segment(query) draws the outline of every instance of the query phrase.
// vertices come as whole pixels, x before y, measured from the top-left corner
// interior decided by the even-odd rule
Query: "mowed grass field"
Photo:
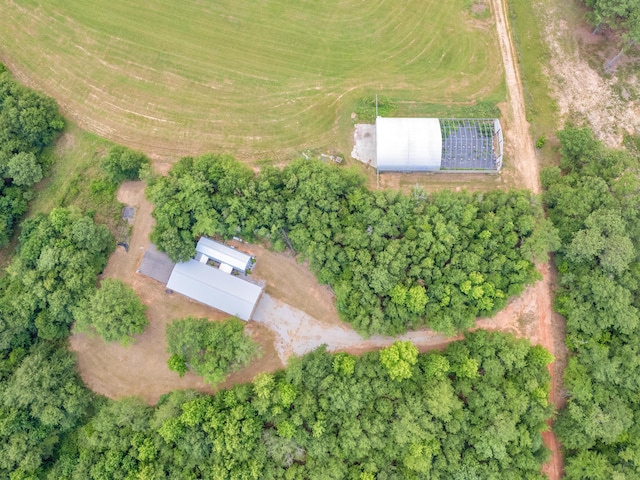
[[[353,117],[358,99],[379,94],[398,102],[398,114],[420,111],[419,104],[466,104],[486,98],[496,102],[504,99],[502,64],[492,19],[478,20],[471,15],[464,0],[322,0],[182,0],[148,0],[139,3],[126,0],[58,0],[51,2],[28,0],[0,0],[0,57],[20,80],[51,95],[60,103],[66,115],[83,128],[114,141],[140,149],[167,163],[180,156],[214,151],[231,153],[251,163],[266,158],[284,162],[306,148],[350,153]]]

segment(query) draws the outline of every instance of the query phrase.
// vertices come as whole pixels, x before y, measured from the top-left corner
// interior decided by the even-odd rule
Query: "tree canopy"
[[[559,229],[562,245],[555,257],[559,273],[559,286],[555,302],[556,308],[566,319],[566,343],[572,353],[565,371],[564,381],[569,395],[568,402],[555,424],[554,429],[567,450],[566,475],[568,479],[619,478],[638,478],[640,474],[640,397],[637,392],[640,381],[640,321],[639,316],[640,300],[640,194],[640,163],[638,158],[624,151],[609,150],[594,139],[591,130],[568,126],[559,135],[563,155],[562,168],[552,167],[543,171],[544,200],[547,205],[550,218]]]
[[[0,378],[0,441],[3,445],[0,457],[0,475],[4,478],[37,478],[42,475],[48,462],[55,458],[61,436],[73,430],[83,419],[92,398],[77,376],[75,369],[75,358],[64,349],[43,343],[39,343],[32,347],[27,355],[14,355],[3,362],[5,367],[11,362],[12,374]]]
[[[546,258],[546,252],[556,244],[555,228],[545,219],[539,201],[526,192],[456,193],[445,191],[429,195],[417,188],[410,196],[391,191],[370,191],[363,186],[364,178],[350,170],[312,161],[295,161],[283,169],[263,168],[259,175],[227,156],[206,155],[199,158],[184,158],[174,166],[167,176],[156,179],[146,192],[155,205],[153,214],[157,221],[151,239],[175,261],[186,260],[194,255],[195,239],[202,235],[242,236],[248,239],[267,239],[275,249],[291,248],[308,260],[319,281],[333,286],[340,315],[362,333],[394,334],[424,326],[451,333],[471,326],[477,316],[490,316],[505,306],[508,298],[521,292],[525,285],[539,278],[532,261]]]
[[[640,41],[640,0],[585,0],[585,4],[591,9],[588,15],[589,20],[595,25],[605,24],[614,29],[622,30],[625,35],[631,40],[636,41]]]
[[[166,334],[168,351],[171,355],[169,362],[169,368],[182,375],[188,370],[204,377],[205,381],[211,385],[215,385],[224,379],[228,373],[238,370],[248,365],[252,359],[258,355],[258,346],[244,331],[245,323],[238,319],[234,318],[219,322],[212,322],[205,318],[188,317],[180,320],[175,320],[166,326]]]
[[[401,380],[411,378],[412,374],[412,367],[417,363],[418,349],[409,341],[396,341],[394,344],[380,351],[380,358],[382,363],[385,367],[393,380]]]
[[[95,291],[96,275],[104,269],[108,254],[114,249],[113,238],[105,226],[95,224],[92,219],[72,209],[55,208],[48,216],[43,214],[23,222],[18,254],[7,269],[7,275],[0,280],[0,351],[8,350],[12,347],[27,345],[36,337],[51,340],[67,337],[73,318],[73,312],[78,303]]]
[[[439,352],[415,356],[411,377],[391,381],[379,353],[373,352],[358,358],[343,354],[331,355],[320,349],[290,363],[286,370],[258,375],[252,384],[238,385],[210,396],[178,391],[163,397],[154,409],[131,399],[104,403],[49,472],[49,478],[192,478],[286,479],[291,478],[359,479],[512,478],[542,480],[541,466],[547,455],[540,434],[551,411],[547,403],[549,375],[545,365],[552,359],[544,349],[512,336],[479,331]],[[466,374],[470,362],[476,367],[475,375]]]
[[[149,166],[149,159],[142,153],[119,145],[111,148],[108,154],[102,161],[101,166],[107,175],[110,181],[114,183],[120,183],[125,180],[139,180],[141,169]]]
[[[0,248],[7,244],[12,234],[16,220],[27,211],[27,202],[31,197],[30,187],[42,179],[46,165],[41,155],[43,149],[52,143],[55,137],[64,128],[64,122],[58,111],[57,106],[53,100],[20,85],[14,81],[5,67],[0,64]]]
[[[95,332],[104,340],[108,342],[119,342],[124,345],[128,345],[134,341],[133,335],[141,334],[149,323],[145,315],[146,309],[133,289],[118,279],[106,279],[101,282],[100,288],[90,297],[83,299],[74,310],[75,327],[78,331],[87,332]]]

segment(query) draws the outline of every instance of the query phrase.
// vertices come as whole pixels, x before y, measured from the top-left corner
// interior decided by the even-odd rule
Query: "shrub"
[[[206,382],[215,385],[224,379],[228,373],[240,369],[249,364],[258,352],[258,347],[244,331],[245,324],[241,320],[234,318],[221,322],[212,322],[205,318],[188,317],[183,319],[173,321],[166,329],[168,351],[171,355],[168,364],[169,368],[182,376],[188,369],[204,377]]]
[[[103,160],[101,166],[112,182],[116,183],[120,183],[125,180],[139,180],[141,169],[149,164],[149,160],[143,153],[126,148],[122,146],[115,146],[110,150],[108,155]]]

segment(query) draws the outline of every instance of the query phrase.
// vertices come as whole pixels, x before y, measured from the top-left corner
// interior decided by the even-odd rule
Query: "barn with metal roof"
[[[196,246],[197,255],[196,259],[206,264],[209,259],[220,264],[220,268],[226,272],[230,273],[230,269],[234,269],[245,274],[252,264],[252,256],[239,251],[206,237],[201,237]]]
[[[250,320],[263,290],[260,286],[195,260],[176,264],[167,283],[167,289],[182,294],[200,302],[246,321]]]

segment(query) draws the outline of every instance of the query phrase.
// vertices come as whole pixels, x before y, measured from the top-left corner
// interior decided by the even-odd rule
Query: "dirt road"
[[[526,119],[524,97],[517,59],[511,33],[511,29],[508,20],[507,4],[506,0],[491,0],[492,7],[495,17],[500,49],[502,54],[507,87],[510,118],[507,119],[505,141],[506,151],[508,158],[515,166],[524,186],[535,193],[540,193],[541,189],[539,178],[538,162],[529,130],[529,125]]]
[[[529,131],[529,125],[526,119],[524,96],[511,30],[508,20],[508,7],[507,0],[491,0],[492,8],[495,16],[500,48],[503,59],[511,118],[508,119],[506,131],[506,144],[508,156],[514,164],[524,185],[534,193],[541,193],[538,162]],[[563,342],[564,334],[564,320],[553,311],[552,304],[553,295],[552,286],[555,281],[554,271],[547,265],[543,265],[539,267],[544,279],[537,286],[537,309],[535,313],[537,320],[537,332],[531,332],[530,338],[532,342],[541,344],[553,354],[557,360],[549,367],[552,378],[552,389],[549,399],[558,409],[562,407],[563,401],[561,380],[566,360],[566,350]],[[553,432],[549,431],[543,434],[545,443],[552,453],[550,460],[543,468],[544,473],[552,480],[558,480],[562,477],[563,464],[559,444]]]

